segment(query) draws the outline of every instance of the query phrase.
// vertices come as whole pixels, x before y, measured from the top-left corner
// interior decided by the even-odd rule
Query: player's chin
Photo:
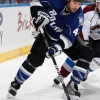
[[[72,12],[73,13],[77,12],[78,11],[73,9]]]

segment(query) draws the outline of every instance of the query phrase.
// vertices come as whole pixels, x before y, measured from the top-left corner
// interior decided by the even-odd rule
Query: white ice
[[[43,65],[37,69],[33,75],[23,84],[18,92],[18,93],[14,99],[11,100],[64,100],[62,99],[63,89],[61,83],[58,88],[54,87],[52,87],[53,81],[53,80],[57,75],[57,73],[54,65],[51,59],[45,59],[45,61]],[[10,100],[6,97],[7,95],[8,89],[10,85],[10,82],[14,80],[15,74],[16,76],[17,71],[24,60],[26,59],[27,55],[25,55],[2,63],[0,65],[0,100]],[[94,72],[90,73],[87,81],[83,83],[83,81],[79,86],[79,90],[82,94],[79,100],[100,100],[100,69]],[[66,55],[64,54],[61,55],[55,58],[60,70],[60,66],[62,65],[66,58]],[[69,77],[64,80],[64,81],[66,85],[70,78],[70,74]]]

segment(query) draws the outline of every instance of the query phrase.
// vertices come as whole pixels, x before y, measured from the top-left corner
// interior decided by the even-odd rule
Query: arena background
[[[28,54],[32,45],[33,42],[34,44],[34,39],[32,35],[32,32],[36,31],[35,30],[33,25],[32,24],[32,19],[30,15],[30,1],[28,0],[1,0],[0,3],[1,3],[0,6],[0,62],[3,62],[16,57],[26,54]],[[85,1],[82,6],[82,8],[94,2],[90,1]]]

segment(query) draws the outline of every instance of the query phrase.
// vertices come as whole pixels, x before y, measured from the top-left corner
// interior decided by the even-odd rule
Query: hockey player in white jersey
[[[44,27],[44,33],[50,45],[49,50],[46,44],[42,35],[40,33],[37,37],[28,55],[26,59],[22,64],[17,73],[14,79],[11,83],[10,88],[9,88],[7,97],[10,98],[16,96],[17,92],[20,88],[23,83],[35,72],[38,67],[42,65],[45,59],[47,53],[48,53],[49,58],[51,55],[56,56],[60,54],[63,52],[70,57],[74,59],[77,59],[77,61],[73,71],[73,76],[72,76],[68,86],[65,88],[67,89],[69,94],[73,94],[73,96],[76,92],[79,97],[80,95],[78,94],[80,94],[77,89],[77,85],[80,84],[81,81],[85,75],[91,61],[92,61],[94,54],[93,55],[94,52],[91,47],[85,45],[83,41],[78,37],[78,35],[82,29],[84,16],[83,12],[81,7],[83,0],[33,0],[33,1],[30,8],[32,17],[33,18],[33,23],[37,31],[42,27]],[[80,74],[81,76],[81,77],[79,76]],[[74,87],[75,85],[76,87],[76,88]]]
[[[92,72],[98,69],[99,67],[100,69],[100,0],[96,0],[95,3],[95,4],[88,5],[83,9],[84,15],[84,22],[82,30],[79,35],[80,35],[80,37],[84,40],[85,44],[92,47],[94,51],[94,57],[91,63],[90,64],[89,69],[88,67],[87,73],[83,79],[84,82],[87,78],[89,72]],[[73,70],[75,65],[75,60],[74,62],[71,58],[67,58],[64,63],[61,67],[60,73],[61,73],[63,79],[67,77],[72,71]],[[54,79],[54,83],[57,85],[59,85],[60,81],[60,79],[58,76]]]

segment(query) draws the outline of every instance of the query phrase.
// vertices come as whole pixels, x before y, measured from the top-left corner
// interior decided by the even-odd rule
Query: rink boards
[[[29,5],[20,6],[19,4],[19,6],[13,5],[10,6],[8,5],[4,6],[0,6],[0,62],[3,62],[16,57],[26,54],[28,54],[32,45],[33,41],[34,43],[34,38],[32,36],[32,31],[34,31],[34,26],[32,24],[32,19],[30,15],[30,10]],[[83,7],[86,5],[81,6]]]

